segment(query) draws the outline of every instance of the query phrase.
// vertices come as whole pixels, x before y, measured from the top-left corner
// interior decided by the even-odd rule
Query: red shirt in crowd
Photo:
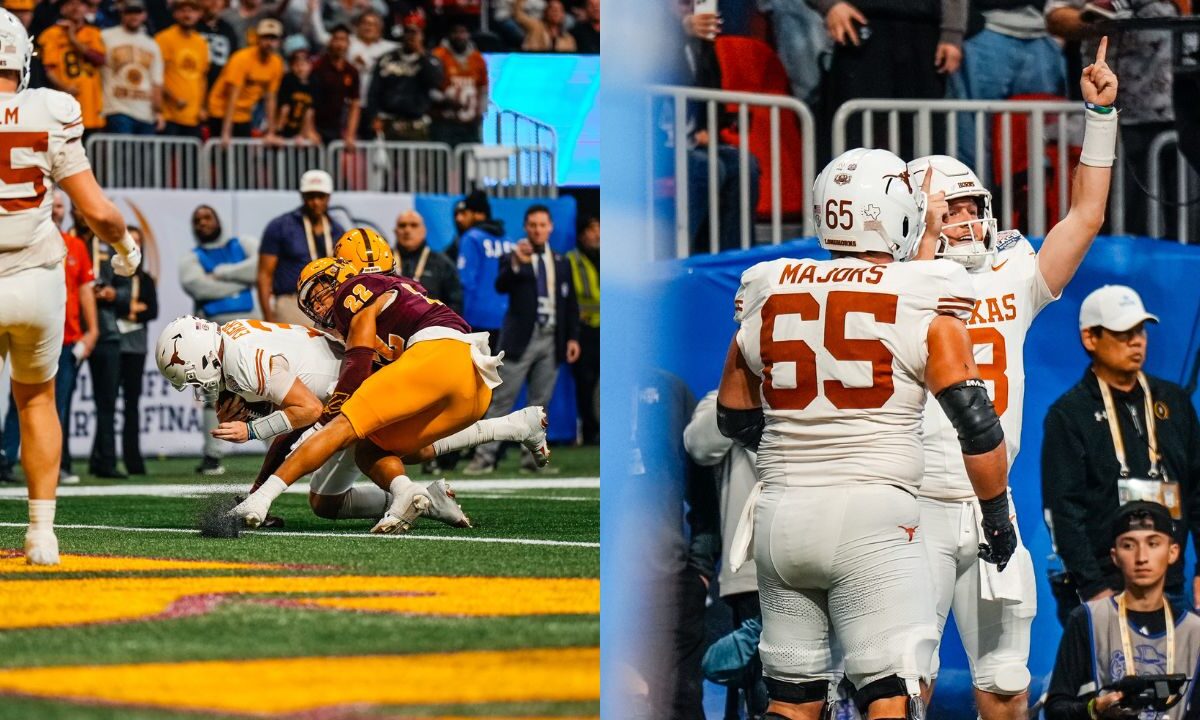
[[[343,60],[340,68],[326,55],[322,55],[314,62],[310,79],[315,97],[320,99],[314,105],[314,125],[324,141],[340,139],[345,129],[346,115],[350,102],[360,98],[360,77],[357,69],[351,62]]]
[[[80,288],[95,281],[90,255],[84,242],[75,235],[63,231],[62,235],[67,249],[64,266],[67,296],[63,342],[64,346],[71,346],[83,337],[81,323]]]

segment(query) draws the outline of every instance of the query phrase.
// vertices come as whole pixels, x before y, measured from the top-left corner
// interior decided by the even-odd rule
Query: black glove
[[[985,542],[979,544],[979,556],[983,561],[997,565],[998,570],[1003,571],[1014,553],[1017,546],[1016,532],[1009,515],[1007,491],[994,498],[980,501],[983,517],[981,522]]]

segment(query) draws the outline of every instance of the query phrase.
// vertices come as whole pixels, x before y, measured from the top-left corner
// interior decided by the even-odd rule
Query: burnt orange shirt
[[[444,119],[456,122],[471,124],[477,122],[482,116],[488,101],[487,95],[488,75],[487,65],[482,55],[477,51],[472,51],[462,63],[446,46],[439,46],[431,53],[443,63],[444,73],[443,90],[446,100],[435,105],[435,113]]]
[[[37,39],[43,64],[48,69],[53,69],[65,84],[59,89],[74,94],[82,109],[84,127],[90,129],[103,127],[105,123],[102,114],[103,97],[100,71],[99,67],[88,62],[72,45],[63,27],[56,25],[45,30]],[[88,49],[101,53],[106,52],[99,28],[86,24],[76,32],[77,41]]]
[[[233,111],[233,123],[246,123],[251,121],[255,106],[269,93],[277,93],[284,74],[284,62],[278,54],[272,54],[265,62],[260,59],[257,47],[248,47],[234,53],[220,74],[209,95],[208,102],[208,111],[211,118],[224,118],[228,104],[227,89],[240,84],[242,88]]]

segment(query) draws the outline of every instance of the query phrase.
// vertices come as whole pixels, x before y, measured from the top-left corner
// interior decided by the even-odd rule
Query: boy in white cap
[[[1057,588],[1073,588],[1074,593],[1056,592],[1060,622],[1081,602],[1102,599],[1120,591],[1123,578],[1109,560],[1112,539],[1108,532],[1120,505],[1137,499],[1166,505],[1177,524],[1175,540],[1186,549],[1188,531],[1200,537],[1200,507],[1193,497],[1200,480],[1200,422],[1185,390],[1174,383],[1143,373],[1148,343],[1147,323],[1158,323],[1158,317],[1148,312],[1138,294],[1129,287],[1112,285],[1098,288],[1085,299],[1080,310],[1081,341],[1092,362],[1080,382],[1053,403],[1045,420],[1042,454],[1042,484],[1047,523],[1068,576]],[[1181,554],[1167,572],[1166,595],[1182,606],[1184,577]]]

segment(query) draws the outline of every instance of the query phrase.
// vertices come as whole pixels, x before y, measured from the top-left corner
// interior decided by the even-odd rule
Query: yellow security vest
[[[576,292],[582,323],[593,328],[600,328],[600,289],[598,268],[584,255],[576,248],[567,253],[571,268],[573,281]]]

